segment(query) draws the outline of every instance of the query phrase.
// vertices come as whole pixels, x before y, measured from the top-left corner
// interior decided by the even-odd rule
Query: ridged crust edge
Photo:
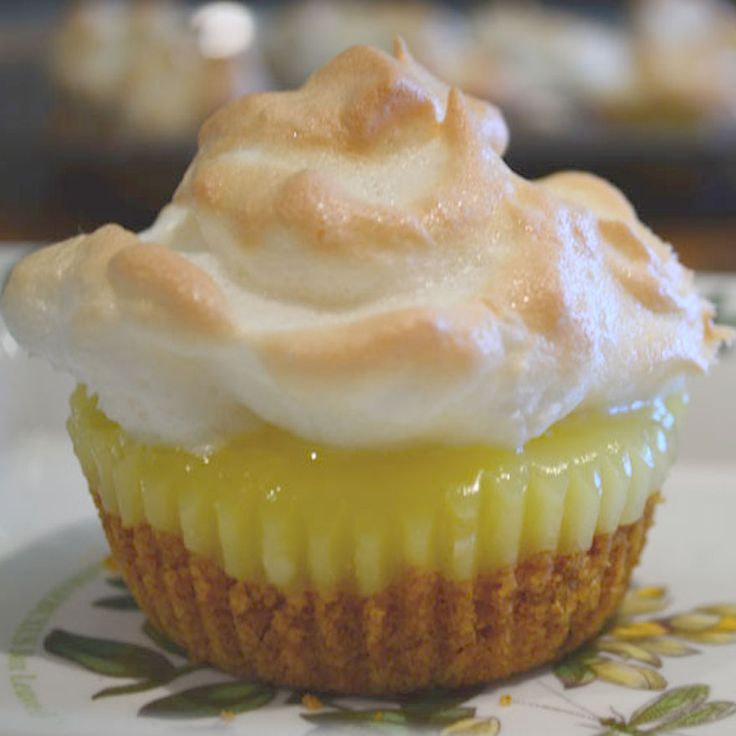
[[[408,570],[382,592],[367,597],[347,590],[325,595],[314,591],[284,592],[271,585],[234,580],[213,562],[189,551],[176,535],[156,530],[146,523],[125,529],[118,518],[104,510],[97,494],[93,493],[114,558],[129,588],[150,621],[186,649],[194,660],[206,661],[227,672],[293,688],[361,694],[397,693],[432,687],[455,687],[503,678],[554,661],[596,634],[616,609],[640,555],[658,496],[649,499],[642,519],[609,535],[597,535],[589,551],[563,555],[542,552],[507,568],[464,582],[449,581],[436,572]]]

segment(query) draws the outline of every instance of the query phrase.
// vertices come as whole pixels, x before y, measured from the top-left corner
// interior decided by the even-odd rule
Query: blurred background
[[[614,181],[634,201],[643,219],[678,248],[685,263],[704,270],[736,270],[736,3],[732,0],[676,0],[449,2],[362,0],[304,0],[300,2],[177,2],[162,0],[7,0],[0,5],[0,241],[53,241],[112,220],[134,230],[147,226],[171,195],[195,149],[198,125],[220,104],[249,91],[297,86],[312,71],[347,46],[363,41],[388,48],[393,34],[402,33],[417,58],[445,80],[502,107],[512,129],[508,163],[526,177],[537,177],[561,168],[586,168]]]

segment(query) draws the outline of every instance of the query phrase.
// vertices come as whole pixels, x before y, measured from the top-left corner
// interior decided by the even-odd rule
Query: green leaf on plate
[[[452,725],[459,721],[466,721],[475,720],[476,708],[471,706],[456,706],[437,711],[432,712],[426,715],[412,711],[404,711],[409,717],[412,723],[422,724],[443,725]]]
[[[142,627],[143,633],[155,644],[162,649],[171,654],[181,657],[187,658],[188,654],[185,650],[166,636],[155,627],[146,619]]]
[[[113,596],[109,596],[98,599],[92,603],[95,607],[118,610],[138,610],[138,605],[134,598],[130,595],[117,595]]]
[[[159,680],[140,680],[127,685],[116,686],[105,688],[92,695],[92,700],[121,695],[133,694],[156,688],[170,681],[170,680],[163,681]]]
[[[633,642],[602,638],[596,641],[595,646],[597,650],[616,655],[625,659],[632,659],[658,668],[662,666],[662,662],[659,656],[638,644]]]
[[[616,613],[616,619],[627,619],[634,616],[645,614],[654,613],[664,610],[668,604],[666,588],[657,586],[630,590],[625,596]]]
[[[717,604],[703,607],[698,609],[706,613],[713,613],[719,616],[736,616],[736,604],[722,603],[724,604]]]
[[[634,689],[655,690],[664,690],[667,686],[667,680],[657,671],[644,667],[627,664],[610,660],[603,660],[589,664],[591,668],[600,680],[610,683]]]
[[[455,690],[443,689],[435,689],[420,691],[399,697],[397,701],[402,709],[425,713],[443,710],[459,706],[481,694],[486,689],[486,685],[476,685]]]
[[[333,724],[370,724],[398,725],[450,726],[460,721],[469,721],[475,716],[476,708],[463,706],[440,709],[433,709],[425,711],[406,708],[375,708],[360,710],[354,710],[324,711],[316,713],[303,713],[300,717],[310,722],[324,725]]]
[[[44,640],[44,649],[50,653],[75,663],[92,672],[113,677],[126,677],[139,679],[163,681],[170,677],[174,667],[162,654],[142,646],[111,640],[82,636],[59,629],[53,629]]]
[[[668,624],[677,634],[699,632],[705,631],[717,626],[719,622],[720,618],[717,614],[696,611],[683,614],[678,614],[673,616],[668,619]]]
[[[110,577],[105,579],[105,582],[112,587],[127,591],[128,590],[127,586],[125,582],[122,578],[118,577]]]
[[[648,640],[641,640],[637,643],[641,648],[658,655],[670,657],[679,657],[690,656],[700,653],[697,649],[690,647],[675,639],[666,637],[660,637]]]
[[[441,736],[496,736],[500,733],[501,725],[499,720],[495,718],[483,719],[469,718],[457,722],[442,731]]]
[[[301,713],[301,718],[311,723],[323,725],[378,724],[401,726],[410,724],[410,720],[405,712],[399,709],[389,708],[377,708],[375,709],[344,711],[330,711],[315,713]]]
[[[136,693],[156,688],[169,683],[176,679],[194,672],[210,668],[207,664],[190,662],[180,667],[173,668],[169,675],[164,679],[154,680],[142,680],[128,685],[109,687],[99,691],[92,696],[92,700],[108,697]]]
[[[259,708],[267,704],[274,698],[276,691],[271,686],[261,683],[246,681],[227,681],[197,687],[167,696],[149,703],[140,709],[139,715],[148,717],[193,718],[219,716],[223,711],[239,713]]]
[[[668,720],[648,733],[665,733],[681,729],[690,728],[696,726],[709,724],[733,716],[736,712],[736,703],[728,701],[715,701],[705,704],[672,720]]]
[[[591,682],[596,679],[595,673],[588,665],[586,659],[575,654],[557,663],[554,667],[554,674],[562,683],[566,689],[569,689],[583,686]]]
[[[709,687],[705,685],[693,685],[672,689],[644,704],[633,713],[629,721],[631,725],[637,726],[663,720],[665,717],[670,719],[696,708],[707,700],[709,693]]]
[[[736,643],[736,632],[723,631],[713,627],[715,629],[697,632],[679,633],[679,637],[688,641],[702,644],[723,645]]]

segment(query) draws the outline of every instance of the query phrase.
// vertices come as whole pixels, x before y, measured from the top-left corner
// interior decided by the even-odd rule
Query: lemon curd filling
[[[98,409],[96,400],[80,385],[71,398],[72,413],[68,425],[76,453],[92,491],[98,494],[105,510],[119,517],[126,528],[146,522],[158,530],[180,535],[187,549],[215,561],[231,576],[240,580],[270,583],[283,589],[351,587],[366,595],[379,591],[407,568],[438,571],[452,580],[462,580],[506,566],[539,552],[566,553],[590,549],[594,536],[640,520],[647,500],[663,480],[675,454],[677,424],[687,398],[679,393],[621,412],[571,415],[517,452],[492,447],[427,445],[388,450],[326,447],[269,426],[236,438],[205,457],[174,447],[146,445],[134,439]]]

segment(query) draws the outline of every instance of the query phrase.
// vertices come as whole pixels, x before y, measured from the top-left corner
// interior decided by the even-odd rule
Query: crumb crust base
[[[283,591],[268,583],[241,581],[227,575],[216,563],[187,549],[179,537],[142,523],[126,529],[118,517],[105,510],[98,495],[93,493],[112,553],[128,587],[150,622],[186,650],[194,661],[205,661],[226,672],[279,685],[313,691],[371,695],[406,692],[435,687],[453,688],[509,677],[560,658],[597,634],[614,612],[629,583],[631,572],[638,561],[659,495],[651,496],[641,519],[610,534],[596,536],[590,549],[570,554],[539,553],[514,565],[461,582],[448,580],[438,572],[406,569],[391,585],[376,594],[363,596],[353,591]]]

